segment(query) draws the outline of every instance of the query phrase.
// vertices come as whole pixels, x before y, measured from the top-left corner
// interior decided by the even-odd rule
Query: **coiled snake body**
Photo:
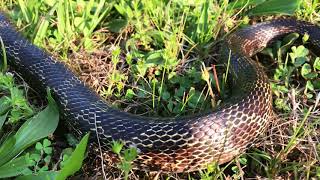
[[[175,171],[177,172],[197,170],[203,168],[209,163],[214,162],[222,163],[227,162],[246,149],[266,127],[273,114],[271,92],[267,77],[260,66],[249,58],[259,50],[276,38],[292,32],[297,32],[301,34],[309,33],[313,44],[320,50],[320,32],[318,27],[309,23],[286,19],[276,20],[251,26],[238,31],[230,35],[222,45],[222,59],[230,59],[230,68],[233,79],[233,87],[232,96],[224,105],[212,112],[191,117],[165,119],[136,116],[110,108],[98,95],[87,87],[63,64],[53,58],[41,49],[33,45],[19,34],[2,13],[0,19],[0,35],[4,43],[9,62],[13,66],[25,77],[40,85],[38,89],[52,88],[55,99],[59,104],[61,113],[71,128],[80,135],[92,130],[93,134],[97,133],[102,144],[108,148],[112,140],[123,140],[126,146],[132,146],[137,147],[139,154],[136,163],[137,167],[147,170]]]

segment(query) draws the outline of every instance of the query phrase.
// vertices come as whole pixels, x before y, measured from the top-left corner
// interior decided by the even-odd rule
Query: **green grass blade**
[[[0,118],[0,132],[1,130],[3,125],[7,117],[7,114],[3,115],[1,115]]]
[[[25,148],[27,146],[53,133],[57,126],[58,125],[59,115],[58,109],[56,104],[51,96],[52,95],[48,95],[48,99],[49,103],[48,107],[27,121],[27,122],[22,125],[18,131],[15,136],[18,144]],[[35,132],[34,128],[35,127],[40,130]]]
[[[2,38],[0,37],[1,48],[3,57],[3,62],[1,66],[1,71],[3,72],[7,71],[7,60],[6,51]]]
[[[8,138],[1,144],[0,149],[0,166],[1,166],[6,163],[12,158],[11,154],[11,150],[13,149],[16,142],[16,139],[12,136],[11,136]]]
[[[68,38],[70,38],[72,34],[74,34],[72,27],[71,29],[70,16],[70,12],[71,14],[70,10],[69,6],[70,6],[69,0],[65,0],[65,24],[66,32],[65,32]],[[66,43],[69,43],[67,40]]]
[[[89,133],[85,135],[72,153],[70,157],[64,165],[62,169],[59,171],[49,171],[41,172],[37,174],[33,174],[17,178],[17,180],[44,180],[42,179],[51,180],[64,180],[69,176],[74,175],[82,166],[83,161],[85,157],[85,154],[88,141],[89,137]]]
[[[14,146],[10,148],[7,148],[5,155],[3,156],[2,157],[0,153],[0,165],[1,165],[5,163],[14,157],[19,153],[37,141],[53,133],[58,125],[59,117],[58,109],[56,104],[52,98],[50,94],[48,97],[49,105],[42,111],[36,115],[25,122],[19,129],[16,134],[12,137],[14,140]]]
[[[59,172],[59,174],[56,179],[59,180],[63,180],[67,178],[68,176],[72,175],[78,171],[81,167],[84,159],[85,158],[85,154],[89,137],[89,133],[85,135],[77,146],[73,153],[72,153],[70,157],[64,166]]]
[[[286,154],[290,152],[290,151],[298,142],[297,143],[298,138],[299,138],[305,134],[304,131],[305,131],[304,127],[306,122],[307,121],[310,114],[312,110],[312,108],[309,108],[309,109],[305,115],[303,119],[299,124],[299,125],[295,130],[294,128],[294,133],[284,150],[281,152],[284,152]]]
[[[198,39],[201,43],[204,39],[203,38],[203,35],[204,37],[206,33],[207,35],[208,29],[208,23],[209,19],[208,15],[209,1],[207,0],[203,3],[201,10],[201,15],[198,22],[197,31],[196,31],[198,35]]]
[[[42,43],[44,38],[45,38],[49,27],[49,24],[50,18],[53,14],[56,9],[57,5],[56,3],[56,5],[52,7],[52,8],[48,13],[46,17],[41,20],[39,27],[33,41],[33,43],[39,46],[41,46]]]
[[[29,16],[27,7],[24,0],[18,0],[18,3],[22,12],[23,15],[27,23],[30,23],[31,22]]]
[[[98,7],[99,11],[98,10],[95,15],[96,19],[93,23],[90,30],[90,32],[91,34],[94,30],[99,24],[105,16],[108,12],[109,13],[113,6],[113,4],[108,4],[107,8],[106,6],[105,8],[105,1],[102,1],[103,2],[99,3],[99,6]],[[100,13],[100,17],[98,13],[98,12]]]
[[[66,31],[65,30],[66,26],[65,28],[65,21],[66,23],[65,19],[66,15],[65,8],[65,1],[59,1],[57,9],[57,27],[58,31],[61,36],[62,37],[63,37]]]
[[[17,176],[22,174],[23,170],[24,170],[30,166],[30,162],[27,156],[28,155],[25,155],[17,158],[11,161],[0,167],[0,178],[5,178]]]

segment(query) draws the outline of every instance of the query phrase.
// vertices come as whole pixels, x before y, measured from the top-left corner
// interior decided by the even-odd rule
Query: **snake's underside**
[[[71,129],[79,135],[91,131],[98,136],[106,151],[110,151],[110,141],[115,140],[122,140],[126,146],[133,146],[137,148],[139,153],[135,166],[145,170],[156,170],[180,172],[197,170],[205,167],[209,163],[216,162],[220,164],[229,161],[247,148],[266,127],[273,114],[271,92],[267,77],[260,66],[249,57],[275,39],[289,33],[296,32],[301,34],[308,33],[311,39],[311,43],[320,51],[320,28],[312,24],[291,19],[281,19],[255,25],[239,30],[227,37],[221,48],[222,62],[226,64],[229,58],[230,72],[233,80],[232,97],[219,108],[211,112],[190,117],[174,118],[164,118],[142,117],[113,109],[94,92],[86,86],[63,64],[41,49],[33,45],[19,34],[6,18],[4,14],[0,14],[0,35],[3,41],[10,64],[32,84],[37,84],[36,89],[45,90],[48,86],[52,91],[55,99],[59,105],[61,113]]]

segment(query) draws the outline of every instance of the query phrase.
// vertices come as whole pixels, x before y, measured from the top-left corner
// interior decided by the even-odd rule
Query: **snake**
[[[279,18],[238,29],[226,36],[221,45],[221,62],[230,68],[228,73],[232,78],[231,96],[220,106],[212,111],[189,116],[175,117],[148,117],[132,114],[113,108],[94,91],[83,82],[63,63],[49,53],[33,44],[18,32],[5,13],[0,13],[0,36],[3,42],[9,65],[13,68],[35,88],[44,91],[50,87],[53,96],[59,107],[59,113],[65,121],[66,125],[78,138],[89,132],[97,136],[91,136],[92,143],[99,141],[101,146],[107,154],[111,154],[111,142],[117,140],[122,141],[126,148],[135,147],[138,153],[137,157],[133,162],[136,168],[147,171],[178,172],[186,172],[195,171],[205,168],[211,163],[223,164],[230,161],[245,151],[267,128],[274,116],[272,105],[272,94],[269,80],[261,65],[251,57],[274,41],[290,33],[308,34],[310,38],[310,44],[320,52],[320,28],[312,23],[296,20],[292,18]]]

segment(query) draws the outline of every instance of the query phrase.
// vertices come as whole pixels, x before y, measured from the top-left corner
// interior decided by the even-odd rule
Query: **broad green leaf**
[[[50,94],[49,92],[48,95],[48,101],[49,103],[47,107],[42,111],[28,120],[21,126],[17,132],[13,137],[15,139],[15,143],[13,147],[10,148],[12,149],[8,149],[8,153],[3,158],[0,153],[0,165],[4,164],[5,163],[14,157],[19,153],[25,149],[39,140],[53,133],[55,130],[58,124],[59,118],[59,114],[57,106]]]
[[[163,100],[169,100],[170,96],[171,97],[169,92],[167,90],[163,90],[162,93],[161,92],[158,93],[162,95],[161,96]],[[160,89],[158,90],[160,91]]]
[[[227,8],[230,9],[239,9],[245,7],[251,6],[255,6],[262,3],[266,1],[267,0],[235,0],[237,1],[233,1],[229,3]]]
[[[113,20],[107,25],[108,29],[112,32],[118,33],[124,28],[128,25],[128,21],[125,19],[115,19]]]
[[[148,54],[146,61],[146,66],[149,67],[160,65],[164,65],[165,64],[162,55],[165,52],[161,50],[159,50]]]
[[[298,39],[300,35],[297,33],[292,33],[288,35],[283,38],[282,43],[283,44],[286,46],[288,46],[292,45],[295,41],[296,40]]]
[[[30,155],[30,159],[35,160],[33,161],[37,162],[41,160],[41,158],[40,154],[35,153]]]
[[[81,167],[83,162],[86,149],[89,137],[89,133],[85,135],[77,146],[76,148],[69,158],[64,164],[63,168],[59,171],[44,171],[37,174],[34,174],[18,177],[17,180],[64,180],[69,176],[74,175]]]
[[[269,47],[268,47],[264,49],[259,53],[261,53],[265,55],[270,56],[273,60],[274,58],[274,56],[273,49]]]
[[[306,86],[307,89],[313,91],[314,91],[314,87],[311,81],[307,81]]]
[[[295,67],[299,67],[303,65],[307,60],[307,58],[303,57],[297,57],[294,62]]]
[[[173,105],[174,105],[172,101],[169,101],[167,107],[170,112],[174,111],[173,110]]]
[[[0,130],[1,130],[4,123],[7,117],[7,114],[3,115],[1,115],[0,118]]]
[[[297,67],[299,67],[304,64],[307,60],[307,55],[309,54],[309,50],[303,46],[301,45],[297,47],[295,46],[291,47],[292,51],[289,55],[293,64]]]
[[[281,14],[288,15],[292,15],[298,7],[301,1],[302,0],[268,0],[270,1],[266,1],[260,4],[248,11],[248,15],[253,16],[261,15],[276,14],[276,15]]]
[[[19,146],[28,146],[41,139],[53,133],[56,128],[58,124],[59,116],[59,112],[56,104],[50,94],[48,94],[48,103],[49,101],[48,107],[30,119],[20,127],[18,131],[15,136],[17,140],[17,144],[22,144]],[[38,127],[36,128],[42,131],[35,131],[33,127]],[[29,142],[26,140],[30,140]]]
[[[16,142],[16,140],[14,136],[11,136],[9,137],[1,144],[0,149],[0,166],[4,164],[12,158],[10,155],[12,150],[13,149]],[[11,158],[8,158],[9,157]]]
[[[57,175],[58,177],[59,172],[57,171],[42,171],[44,172],[40,172],[36,174],[32,174],[18,177],[17,176],[16,180],[56,180]]]
[[[43,142],[43,147],[47,147],[51,146],[52,143],[50,143],[52,142],[47,139],[44,139]]]
[[[35,148],[37,149],[35,150],[41,151],[43,149],[43,145],[39,142],[37,142]]]
[[[84,159],[85,157],[85,152],[86,150],[89,137],[89,133],[85,135],[77,146],[73,153],[72,153],[70,157],[64,165],[62,169],[60,170],[56,180],[63,180],[67,178],[68,176],[72,175],[78,171],[81,167]]]
[[[0,98],[0,115],[2,115],[6,113],[9,109],[10,107],[10,103],[8,103],[8,97],[4,96]]]
[[[309,50],[302,45],[298,46],[299,47],[294,46],[293,45],[292,50],[296,58],[297,57],[305,57],[309,54]]]
[[[301,69],[301,74],[304,78],[307,74],[311,73],[312,70],[310,64],[307,64],[307,63],[303,65]]]
[[[282,45],[279,50],[280,50],[282,55],[286,53],[291,45],[299,38],[299,34],[297,33],[292,33],[284,37],[284,40],[283,38],[281,45],[282,43]]]
[[[56,4],[56,1],[54,0],[44,0],[44,3],[49,6],[52,7]]]
[[[314,72],[312,72],[312,69],[310,64],[305,63],[302,67],[301,70],[301,75],[306,79],[311,79],[316,78],[318,74]]]
[[[30,162],[27,156],[28,155],[24,155],[24,156],[19,157],[7,163],[0,167],[0,178],[4,178],[17,176],[22,174],[23,170],[24,170],[30,166]]]
[[[136,96],[135,92],[131,89],[128,89],[126,92],[125,98],[130,100],[131,99],[135,96]]]
[[[209,1],[207,0],[203,2],[201,10],[201,15],[199,19],[197,24],[197,28],[196,30],[198,38],[197,40],[201,42],[202,42],[203,38],[204,34],[208,32],[208,25],[209,19],[208,15],[209,5]]]
[[[313,66],[316,70],[320,70],[320,58],[318,57],[317,57],[314,62]]]
[[[319,89],[320,89],[320,79],[317,79],[313,81],[314,88]]]

